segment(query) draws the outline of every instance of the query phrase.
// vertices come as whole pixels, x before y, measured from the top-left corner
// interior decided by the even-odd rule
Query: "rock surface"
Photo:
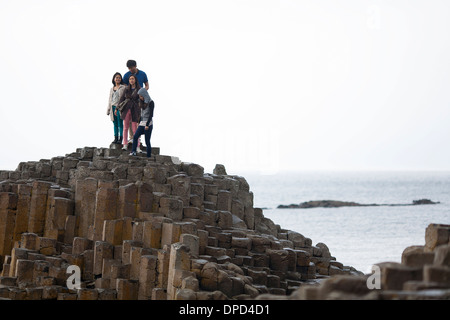
[[[288,300],[450,300],[450,225],[440,224],[430,224],[425,231],[425,246],[414,245],[404,249],[401,259],[401,263],[387,262],[374,264],[372,274],[356,276],[342,275],[338,274],[313,285],[302,285],[290,295],[281,298]],[[265,294],[257,297],[257,299],[280,299],[281,297]]]
[[[161,155],[158,148],[152,148],[152,156],[149,160],[143,155],[133,157],[115,145],[108,148],[85,147],[67,155],[38,161],[21,162],[15,171],[0,171],[0,299],[119,300],[150,299],[200,300],[221,299],[253,299],[262,294],[289,295],[302,285],[314,283],[335,274],[357,275],[361,272],[337,262],[324,243],[312,244],[312,240],[296,232],[284,229],[263,215],[263,210],[253,206],[253,194],[245,178],[237,175],[228,175],[223,165],[216,165],[213,174],[205,173],[202,166],[167,155]],[[67,271],[76,266],[80,269],[80,285],[72,289]]]
[[[199,164],[181,161],[176,156],[160,155],[159,148],[152,148],[152,157],[148,160],[144,155],[134,157],[112,145],[108,148],[84,147],[62,157],[20,163],[15,171],[0,171],[0,299],[28,300],[147,300],[304,299],[343,299],[448,298],[449,270],[449,225],[430,225],[426,231],[426,245],[412,247],[405,251],[402,264],[380,264],[382,291],[369,290],[362,273],[337,261],[325,243],[312,244],[312,240],[295,231],[284,229],[263,215],[263,210],[253,206],[253,194],[245,178],[237,175],[227,175],[224,166],[218,165],[214,174],[206,173]],[[76,278],[79,269],[79,284]]]

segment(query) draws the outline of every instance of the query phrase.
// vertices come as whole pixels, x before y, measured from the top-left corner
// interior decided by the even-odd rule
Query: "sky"
[[[136,59],[138,68],[146,72],[149,79],[149,93],[155,102],[154,125],[151,141],[152,147],[159,147],[161,154],[179,157],[181,161],[198,163],[211,173],[216,163],[224,164],[229,175],[252,171],[267,175],[283,171],[332,170],[450,170],[450,149],[447,144],[450,133],[450,62],[450,2],[443,0],[417,1],[411,0],[324,0],[320,1],[284,0],[237,0],[95,1],[80,0],[36,1],[0,0],[0,72],[1,116],[0,135],[3,139],[0,160],[0,170],[14,170],[21,161],[36,161],[64,155],[83,147],[108,147],[114,138],[113,125],[106,111],[112,77],[115,72],[125,73],[127,59]]]

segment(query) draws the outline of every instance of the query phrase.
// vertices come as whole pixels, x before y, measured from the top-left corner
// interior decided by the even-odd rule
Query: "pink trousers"
[[[131,110],[128,110],[124,120],[123,121],[123,144],[125,147],[128,143],[128,132],[130,124],[131,123],[132,127],[133,135],[136,131],[139,123],[135,122],[131,122],[131,119],[132,119],[131,112]],[[138,142],[137,147],[139,147],[139,139]]]

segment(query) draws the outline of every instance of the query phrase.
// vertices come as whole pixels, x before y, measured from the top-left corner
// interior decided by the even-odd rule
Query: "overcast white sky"
[[[268,174],[286,170],[345,170],[404,169],[449,170],[450,68],[450,2],[445,0],[415,1],[409,0],[369,1],[365,0],[317,1],[286,0],[124,1],[15,1],[0,0],[0,61],[1,119],[0,134],[2,141],[0,169],[14,170],[20,161],[35,161],[66,154],[85,146],[107,147],[113,139],[113,124],[105,114],[112,75],[117,71],[126,73],[126,60],[134,59],[149,78],[150,94],[155,101],[155,112],[152,145],[161,148],[161,154],[177,156],[183,161],[199,163],[210,173],[216,163],[223,163],[230,174],[238,174],[251,170]]]

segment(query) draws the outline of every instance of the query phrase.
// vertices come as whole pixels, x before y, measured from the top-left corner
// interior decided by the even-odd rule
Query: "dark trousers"
[[[132,151],[132,152],[136,152],[138,139],[143,134],[145,134],[145,140],[147,152],[147,158],[151,157],[151,148],[150,139],[153,127],[153,125],[150,125],[148,129],[149,130],[145,130],[145,126],[138,126],[133,138]]]

